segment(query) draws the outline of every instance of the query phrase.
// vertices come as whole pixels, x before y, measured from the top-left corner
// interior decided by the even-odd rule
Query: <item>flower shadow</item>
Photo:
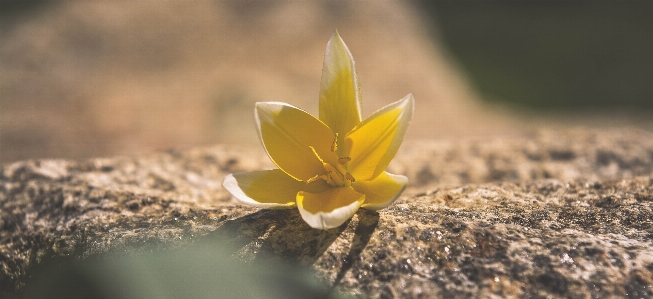
[[[350,220],[340,227],[324,231],[311,228],[301,218],[298,211],[294,210],[262,210],[234,219],[229,220],[214,232],[210,236],[228,245],[236,251],[229,254],[241,260],[249,263],[256,260],[277,261],[291,264],[310,265],[316,261],[347,227]]]
[[[314,264],[343,232],[351,226],[356,225],[352,245],[344,259],[344,263],[337,276],[335,284],[339,282],[353,265],[353,261],[357,260],[369,241],[378,224],[379,218],[378,213],[360,209],[357,213],[357,221],[348,220],[340,227],[324,231],[311,228],[302,219],[298,211],[294,210],[262,210],[228,221],[210,235],[228,245],[236,251],[227,253],[245,262],[262,261],[276,261],[296,265],[306,266]]]
[[[214,242],[222,243],[220,255],[235,258],[244,262],[250,266],[264,266],[264,271],[255,274],[260,283],[266,283],[282,289],[288,288],[296,291],[303,285],[292,281],[303,274],[302,279],[315,279],[315,273],[311,266],[319,262],[322,267],[326,263],[335,261],[337,274],[335,280],[328,282],[321,279],[312,280],[315,284],[302,292],[315,294],[305,298],[344,298],[337,288],[340,282],[355,263],[368,243],[378,224],[379,218],[378,213],[359,209],[356,218],[348,220],[340,227],[324,231],[311,228],[303,220],[297,210],[261,210],[241,217],[229,220],[208,237]],[[332,244],[342,235],[350,236],[354,235],[349,250],[341,252],[334,252],[334,258],[327,253],[326,259],[318,261]]]
[[[357,212],[358,220],[351,247],[343,262],[343,264],[336,277],[333,283],[330,291],[333,292],[345,275],[352,267],[356,261],[360,260],[360,256],[370,240],[379,223],[379,215],[377,212],[362,209]]]

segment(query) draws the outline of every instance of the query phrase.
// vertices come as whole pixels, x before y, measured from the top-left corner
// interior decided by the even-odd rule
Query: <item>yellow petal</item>
[[[339,142],[341,145],[345,135],[355,126],[361,122],[361,100],[360,91],[353,58],[346,45],[336,30],[332,36],[327,45],[323,66],[319,98],[319,118],[330,127],[333,132],[339,134]],[[342,154],[342,148],[338,153]]]
[[[408,182],[408,178],[404,176],[391,174],[387,172],[383,172],[373,180],[369,181],[364,181],[358,182],[352,186],[356,191],[365,195],[365,203],[360,207],[371,210],[378,210],[386,207],[393,203],[398,198],[405,188]]]
[[[279,169],[270,170],[229,174],[222,183],[223,187],[232,194],[235,198],[244,203],[261,208],[290,208],[295,206],[296,202],[296,195],[305,185],[305,183],[295,180]]]
[[[301,216],[308,225],[314,228],[324,230],[337,227],[341,225],[354,215],[364,201],[365,196],[349,187],[341,187],[339,188],[330,188],[323,192],[317,193],[313,193],[302,191],[298,192],[296,197],[297,203]]]
[[[338,159],[330,150],[333,140],[335,136],[327,126],[315,117],[300,109],[285,103],[275,102],[256,102],[255,115],[259,136],[270,158],[278,167],[289,175],[296,179],[304,181],[314,176],[325,172],[322,164],[310,148],[311,145],[326,163],[333,163]]]
[[[350,172],[357,181],[370,181],[384,171],[398,150],[402,142],[407,129],[412,119],[414,103],[413,95],[409,94],[401,100],[388,105],[372,114],[350,132],[345,139],[345,156],[352,158],[347,166]]]

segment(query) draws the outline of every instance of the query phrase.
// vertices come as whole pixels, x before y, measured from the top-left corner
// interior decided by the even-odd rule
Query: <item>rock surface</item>
[[[248,263],[273,261],[310,266],[321,280],[343,292],[372,298],[479,297],[644,297],[653,296],[653,133],[638,130],[578,131],[544,131],[510,139],[467,140],[452,142],[406,142],[388,170],[409,175],[412,184],[395,204],[377,213],[362,211],[339,229],[320,231],[309,228],[295,210],[260,210],[237,204],[219,185],[226,174],[272,167],[262,151],[221,146],[164,152],[144,156],[97,159],[80,162],[60,160],[29,160],[4,165],[0,170],[0,286],[4,297],[29,286],[29,275],[44,261],[65,257],[76,260],[112,254],[137,253],[155,248],[181,247],[209,238],[223,241],[238,248],[233,257]]]

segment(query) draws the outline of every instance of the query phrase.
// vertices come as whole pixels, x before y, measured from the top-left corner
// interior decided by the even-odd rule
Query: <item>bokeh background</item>
[[[252,115],[255,101],[284,101],[316,113],[321,69],[325,46],[334,29],[338,29],[355,58],[362,89],[365,115],[412,92],[416,97],[416,112],[408,139],[487,137],[522,134],[541,127],[587,126],[592,127],[628,126],[653,129],[653,33],[653,2],[598,2],[502,1],[498,2],[370,1],[154,1],[29,1],[0,1],[0,163],[30,158],[81,158],[127,154],[223,143],[253,145],[258,143]]]

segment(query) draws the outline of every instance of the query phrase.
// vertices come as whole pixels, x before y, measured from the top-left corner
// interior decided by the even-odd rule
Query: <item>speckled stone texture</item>
[[[0,170],[0,296],[25,287],[31,269],[44,261],[60,257],[79,259],[111,253],[137,252],[147,244],[163,248],[184,246],[205,238],[219,239],[240,249],[233,257],[249,264],[271,260],[311,266],[321,280],[345,293],[374,298],[524,297],[540,298],[653,297],[653,133],[636,130],[589,131],[580,129],[571,131],[544,131],[521,137],[432,142],[407,142],[389,168],[390,172],[407,174],[412,184],[395,204],[377,213],[362,211],[340,228],[322,232],[308,227],[295,210],[260,210],[237,204],[219,185],[226,174],[272,167],[262,150],[220,146],[158,153],[136,157],[120,157],[79,162],[56,160],[25,161],[4,165]]]

